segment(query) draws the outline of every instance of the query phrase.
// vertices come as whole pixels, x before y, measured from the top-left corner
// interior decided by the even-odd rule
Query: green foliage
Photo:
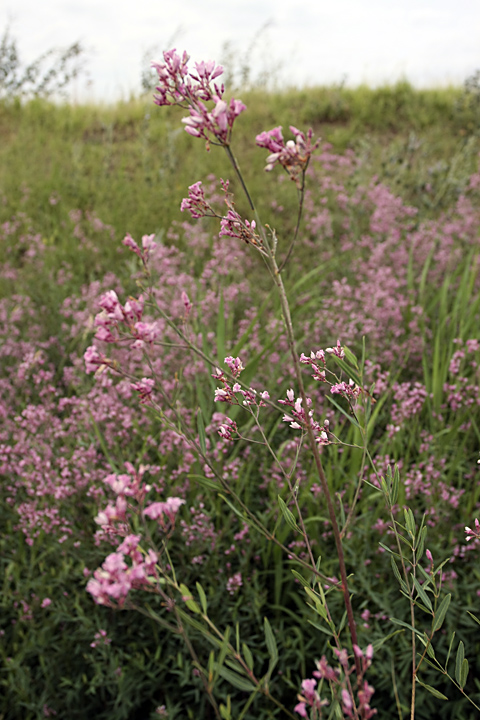
[[[197,650],[197,664],[188,656],[181,634],[163,629],[173,616],[157,596],[143,595],[145,613],[117,612],[94,605],[85,592],[84,568],[95,569],[105,556],[93,542],[95,503],[87,496],[69,502],[81,544],[70,538],[64,544],[44,533],[30,547],[16,527],[16,513],[2,498],[0,552],[2,567],[2,661],[0,716],[5,720],[37,720],[51,707],[59,717],[137,720],[156,717],[155,709],[165,704],[169,718],[211,718],[201,679],[217,692],[222,718],[269,718],[285,716],[253,682],[251,672],[290,709],[303,679],[311,675],[314,660],[330,652],[334,633],[346,637],[342,595],[332,587],[325,593],[311,573],[256,531],[250,517],[249,541],[235,560],[246,581],[239,596],[226,594],[223,560],[246,516],[198,461],[189,474],[189,508],[202,504],[220,538],[221,552],[203,546],[206,562],[201,568],[193,563],[194,552],[175,537],[172,563],[179,577],[185,635]],[[462,532],[436,496],[417,493],[415,505],[385,522],[385,511],[406,505],[405,473],[413,466],[431,464],[448,486],[464,491],[462,512],[475,513],[480,493],[468,474],[478,455],[479,424],[468,405],[454,412],[449,406],[447,385],[455,340],[475,337],[479,313],[477,249],[462,253],[437,284],[428,281],[436,260],[434,247],[418,277],[412,263],[409,285],[411,307],[422,306],[422,345],[415,359],[394,357],[384,396],[366,399],[364,416],[356,418],[342,401],[330,402],[345,447],[327,446],[322,456],[343,529],[355,611],[366,615],[359,627],[359,646],[374,645],[375,661],[369,675],[380,717],[392,717],[392,679],[400,714],[408,712],[412,631],[423,659],[418,682],[417,718],[474,718],[463,692],[477,698],[479,621],[465,612],[476,603],[479,573],[458,560],[459,576],[440,577],[449,570],[444,549],[458,542]],[[125,232],[166,234],[172,223],[184,220],[177,208],[187,186],[210,172],[227,176],[225,163],[177,128],[178,112],[158,113],[144,99],[114,107],[61,107],[39,100],[0,104],[0,127],[6,139],[0,150],[1,221],[17,217],[20,226],[1,245],[2,260],[19,272],[14,281],[2,277],[1,296],[28,294],[37,310],[35,329],[39,342],[58,335],[58,347],[48,350],[59,376],[71,353],[80,357],[89,337],[62,336],[59,306],[88,283],[113,270],[123,280],[126,295],[137,292],[138,268],[116,250]],[[356,148],[364,161],[349,182],[351,192],[375,171],[409,201],[415,198],[422,218],[437,216],[459,198],[475,165],[478,140],[473,134],[460,140],[447,137],[468,128],[473,107],[456,110],[461,90],[415,91],[405,82],[391,88],[328,88],[267,94],[252,90],[245,98],[252,110],[236,133],[244,163],[252,177],[262,172],[263,158],[248,146],[256,133],[274,124],[311,121],[337,149]],[[277,349],[278,333],[265,322],[281,315],[262,274],[256,271],[250,281],[258,304],[238,338],[237,326],[243,307],[228,313],[222,287],[211,328],[201,317],[193,330],[220,362],[226,353],[242,354],[259,324],[257,353],[251,353],[244,377],[275,382],[280,397],[292,380],[274,373],[284,367],[285,347],[266,368],[266,358]],[[305,328],[302,349],[309,339],[311,317],[322,310],[327,287],[344,277],[352,278],[363,257],[360,243],[345,256],[338,250],[344,217],[336,211],[332,238],[299,252],[299,266],[285,272],[295,325]],[[273,469],[266,451],[245,457],[241,440],[229,452],[227,461],[243,463],[232,484],[251,510],[285,545],[298,539],[299,521],[286,481],[263,482]],[[324,559],[315,568],[329,577],[336,573],[335,550],[321,496],[313,491],[315,472],[307,465],[296,490],[308,532]],[[108,446],[102,422],[91,422],[90,439],[107,467],[118,471],[131,456],[160,464],[167,478],[181,462],[173,452],[166,460],[152,440],[146,448],[134,434],[129,445]],[[177,402],[197,409],[193,425],[201,452],[206,455],[216,437],[210,426],[214,410],[212,378],[199,377],[185,382]],[[428,394],[423,408],[392,436],[388,431],[394,382],[413,379],[423,382]],[[252,184],[268,217],[273,190],[291,216],[293,190],[263,176]],[[264,432],[279,458],[289,458],[289,432],[276,412],[265,415]],[[361,384],[369,348],[352,345],[335,370]],[[385,472],[376,479],[361,448],[363,431],[377,456],[387,458]],[[26,259],[35,234],[50,251],[40,269]],[[351,221],[358,240],[367,229],[367,213],[361,203]],[[440,506],[437,526],[431,530],[424,515],[435,502]],[[247,436],[251,426],[238,407],[230,415]],[[91,646],[97,632],[105,628],[112,644]],[[427,546],[434,554],[436,578],[432,580],[425,554]],[[63,286],[54,281],[64,268],[76,270]],[[86,379],[69,390],[79,396],[92,384]],[[428,449],[418,447],[421,429],[431,436]],[[348,529],[348,508],[356,503],[356,517]],[[402,537],[400,548],[392,544],[392,526]],[[410,602],[414,605],[419,625],[411,625]],[[473,383],[475,371],[465,362],[464,372]],[[391,457],[404,461],[403,469],[392,468]],[[31,327],[27,319],[20,330],[27,339]],[[361,476],[369,482],[356,497]],[[70,210],[81,210],[78,220],[70,218]],[[321,266],[317,258],[333,248]],[[402,559],[415,569],[403,572]],[[91,244],[79,247],[79,235]],[[209,621],[223,633],[215,636]],[[327,616],[325,598],[335,622]],[[412,318],[405,316],[405,333]]]

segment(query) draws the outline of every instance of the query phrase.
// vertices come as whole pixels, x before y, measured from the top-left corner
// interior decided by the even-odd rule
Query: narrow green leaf
[[[206,444],[206,440],[205,427],[202,412],[200,408],[198,408],[197,413],[197,427],[200,447],[202,452],[205,457],[207,452]]]
[[[188,609],[197,614],[201,614],[200,608],[193,598],[193,597],[185,584],[180,584],[180,590],[182,595],[182,599],[185,603]]]
[[[389,640],[396,635],[403,632],[403,630],[396,630],[385,637],[372,643],[373,645],[374,654],[377,652],[380,647]]]
[[[311,594],[310,588],[304,588],[307,593],[313,600],[315,604],[313,606],[309,603],[306,604],[326,621],[328,622],[328,617],[325,606],[324,606],[319,598],[312,593]]]
[[[467,659],[465,658],[463,661],[461,668],[459,685],[463,688],[466,684],[469,671],[469,664]]]
[[[267,618],[268,617],[264,617],[264,628],[266,643],[270,658],[276,662],[277,662],[279,657],[278,652],[276,641],[270,624]]]
[[[434,619],[432,627],[432,631],[435,632],[440,629],[442,625],[446,615],[451,599],[451,593],[447,594],[434,614]]]
[[[427,606],[428,610],[433,614],[433,607],[431,603],[430,599],[424,589],[415,576],[411,572],[411,576],[416,590],[423,603]]]
[[[390,558],[393,571],[402,589],[405,593],[408,593],[408,590],[407,586],[405,582],[401,576],[399,569],[396,562],[395,561],[393,555],[391,555]]]
[[[204,615],[208,614],[207,613],[207,600],[206,595],[201,585],[197,580],[196,585],[197,591],[199,595],[200,601]]]
[[[209,417],[209,404],[211,405],[213,402],[213,391],[215,387],[215,383],[210,376],[208,386],[209,394],[209,403],[205,397],[204,386],[204,381],[201,382],[197,375],[195,382],[195,388],[197,399],[198,405],[200,408],[204,417],[205,418]]]
[[[415,538],[416,530],[415,522],[413,513],[410,508],[405,508],[404,511],[405,521],[405,525],[408,532],[412,538]]]
[[[472,618],[474,620],[479,624],[480,624],[480,621],[474,614],[467,610],[467,612]]]
[[[412,631],[420,638],[422,642],[424,641],[422,633],[411,625],[405,622],[392,617],[390,619],[393,623],[401,626]]]
[[[462,669],[464,658],[464,645],[463,641],[460,641],[459,646],[457,650],[455,668],[455,677],[459,685],[462,687],[461,683],[462,673]]]
[[[400,480],[400,474],[399,470],[398,465],[394,465],[394,470],[392,486],[391,497],[392,504],[396,504],[398,499]]]
[[[425,542],[426,541],[427,527],[423,527],[419,533],[417,537],[417,545],[416,550],[418,559],[423,557]]]
[[[242,643],[242,648],[245,661],[248,667],[251,671],[253,671],[254,663],[252,654],[248,646],[244,643]]]
[[[319,601],[319,596],[308,586],[304,586],[304,589],[308,596],[315,602]]]
[[[345,353],[345,357],[348,362],[356,368],[358,369],[358,362],[356,357],[352,351],[346,346],[343,347]]]
[[[295,518],[293,514],[289,509],[283,499],[278,494],[278,503],[283,516],[286,522],[290,528],[298,532],[302,532],[296,522]]]
[[[340,412],[355,426],[360,429],[361,429],[359,424],[357,420],[350,414],[343,409],[336,401],[330,394],[324,396],[337,408],[337,410]]]
[[[217,668],[223,666],[226,657],[229,651],[229,647],[228,647],[231,630],[230,626],[227,626],[223,639],[221,644],[220,651],[217,663]]]
[[[423,637],[423,643],[426,648],[428,655],[434,659],[435,659],[435,653],[432,645],[426,632],[424,632]]]
[[[448,697],[442,694],[442,693],[431,686],[422,682],[417,678],[417,683],[426,689],[434,696],[439,699],[446,700],[448,700]]]
[[[237,654],[240,654],[240,629],[239,622],[237,622],[235,627],[236,637],[236,644]]]
[[[384,494],[387,501],[387,502],[391,504],[390,496],[390,492],[386,481],[382,476],[381,478],[381,488]]]
[[[309,585],[309,583],[305,579],[300,573],[293,569],[291,569],[291,572],[298,581],[305,587]]]
[[[385,543],[379,542],[379,545],[386,551],[391,555],[400,559],[400,555],[384,544]]]
[[[219,496],[230,508],[237,516],[243,520],[245,520],[246,519],[243,513],[234,506],[223,494],[219,494]]]
[[[210,489],[217,490],[222,487],[219,483],[209,478],[196,474],[192,474],[188,474],[188,478],[194,480],[203,487]]]
[[[308,619],[308,623],[314,627],[317,630],[327,635],[328,636],[333,636],[334,634],[331,630],[325,627],[320,625],[312,620]]]
[[[220,705],[220,712],[222,719],[223,720],[232,720],[231,715],[231,714],[228,710],[225,705],[221,704]]]
[[[447,670],[447,668],[451,653],[455,636],[455,634],[457,633],[453,632],[451,637],[445,665],[445,670]]]
[[[255,692],[255,687],[250,681],[234,672],[224,667],[218,667],[217,670],[220,676],[222,677],[234,687],[242,691],[251,692]]]
[[[329,355],[336,363],[340,367],[347,377],[347,383],[350,378],[354,381],[356,385],[361,386],[362,382],[358,370],[350,365],[344,360],[333,354]],[[344,354],[347,355],[347,353]]]
[[[268,619],[264,616],[264,627],[266,643],[268,651],[270,658],[268,670],[266,676],[266,681],[269,681],[274,669],[278,662],[279,657],[278,652],[276,641]]]
[[[215,654],[213,650],[212,650],[209,655],[209,659],[208,666],[209,674],[213,675],[214,671],[215,658]]]
[[[192,627],[199,631],[209,642],[217,648],[220,648],[222,644],[220,640],[212,635],[204,626],[202,623],[196,620],[183,610],[179,607],[177,607],[177,611],[184,621]]]
[[[337,632],[337,633],[339,637],[341,633],[346,624],[347,619],[347,615],[346,610],[343,614],[342,618],[338,627]]]

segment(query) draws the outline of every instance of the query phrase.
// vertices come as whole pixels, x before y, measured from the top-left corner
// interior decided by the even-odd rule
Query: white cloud
[[[6,0],[6,5],[0,8],[0,23],[4,26],[11,17],[13,37],[18,38],[21,54],[28,62],[52,46],[66,46],[80,39],[92,52],[89,66],[97,98],[111,98],[117,94],[139,89],[142,56],[154,44],[164,49],[177,32],[176,47],[186,48],[194,59],[220,59],[223,43],[229,40],[240,54],[244,54],[258,31],[269,20],[272,25],[261,37],[253,57],[259,65],[267,59],[269,68],[279,63],[283,80],[289,83],[326,83],[339,81],[345,73],[350,83],[395,81],[403,73],[416,83],[440,83],[452,80],[460,82],[480,64],[478,41],[480,34],[480,3],[476,0],[405,0],[401,3],[391,0],[335,0],[300,0],[294,4],[289,0],[234,0],[228,3],[218,0],[183,0],[181,4],[163,0],[86,0],[42,0]]]

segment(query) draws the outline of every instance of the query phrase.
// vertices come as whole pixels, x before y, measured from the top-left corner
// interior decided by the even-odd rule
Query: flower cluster
[[[130,514],[140,508],[143,516],[155,520],[164,533],[170,532],[174,526],[178,510],[186,501],[177,497],[169,497],[166,501],[149,503],[145,507],[145,498],[152,488],[142,480],[149,466],[141,466],[137,471],[131,463],[125,463],[127,473],[112,473],[106,476],[104,481],[116,495],[115,503],[110,502],[96,517],[95,522],[102,528],[96,537],[97,541],[106,538],[114,539],[118,535],[123,539],[114,552],[109,555],[100,568],[96,570],[87,585],[87,590],[91,593],[98,604],[123,607],[130,589],[141,588],[151,589],[157,578],[157,564],[160,557],[151,549],[145,551],[140,548],[141,536],[132,534],[131,529]]]
[[[127,473],[110,473],[104,479],[104,483],[109,486],[116,496],[115,501],[108,503],[104,509],[98,512],[95,521],[101,528],[101,533],[97,537],[124,535],[128,532],[127,513],[130,498],[142,504],[150,487],[143,482],[143,476],[148,467],[142,465],[137,471],[131,463],[125,463]]]
[[[465,527],[466,539],[467,542],[473,539],[480,539],[480,523],[477,518],[476,520],[475,518],[475,528],[473,529],[467,526]]]
[[[307,136],[295,127],[290,125],[290,130],[294,136],[295,140],[289,140],[285,143],[282,133],[282,127],[280,126],[269,131],[263,132],[256,137],[256,142],[258,146],[266,148],[271,153],[267,158],[266,171],[271,171],[278,162],[284,168],[290,177],[296,184],[300,190],[303,186],[303,178],[313,151],[318,147],[320,140],[312,144],[313,130],[309,129]]]
[[[122,325],[126,326],[132,333],[137,335],[139,340],[151,341],[154,335],[152,324],[148,324],[141,321],[144,309],[144,298],[141,294],[138,299],[131,298],[122,306],[115,291],[111,290],[105,293],[99,300],[99,304],[101,311],[95,318],[95,325],[97,329],[95,336],[99,341],[109,343],[115,343],[119,338],[120,329]]]
[[[364,653],[355,643],[353,647],[355,656],[360,663],[361,671],[360,675],[357,679],[357,700],[355,704],[351,686],[345,681],[357,671],[355,665],[350,666],[348,654],[345,649],[332,648],[342,668],[332,668],[328,663],[325,656],[316,662],[317,670],[313,671],[314,678],[303,680],[302,685],[302,694],[298,695],[299,702],[294,709],[301,717],[307,718],[307,706],[315,711],[314,718],[322,718],[322,709],[329,704],[328,700],[321,699],[316,688],[318,680],[325,680],[329,683],[334,694],[339,698],[344,718],[361,718],[365,720],[369,720],[378,712],[370,707],[370,703],[374,690],[363,678],[372,661],[373,653],[373,645],[369,645]]]
[[[185,504],[185,500],[177,497],[170,497],[164,502],[156,502],[147,506],[143,513],[146,516],[152,519],[156,519],[163,530],[167,531],[170,525],[174,524],[176,515],[182,504]]]
[[[185,129],[191,136],[204,138],[208,143],[211,138],[221,145],[228,145],[234,121],[247,107],[239,100],[231,99],[228,104],[223,98],[225,89],[223,84],[220,86],[213,82],[223,73],[223,68],[212,61],[195,63],[195,72],[188,69],[189,56],[184,52],[181,57],[173,49],[163,53],[165,63],[151,63],[157,72],[159,81],[153,101],[158,105],[178,105],[187,109],[190,115],[182,120],[185,125]],[[205,103],[215,103],[210,111]]]
[[[102,343],[114,344],[124,337],[133,340],[131,348],[142,350],[146,345],[152,345],[162,332],[161,324],[157,321],[143,321],[143,316],[145,300],[141,294],[137,299],[130,297],[122,306],[115,291],[110,289],[101,297],[98,303],[101,310],[96,316],[94,322],[96,328],[95,339]],[[95,344],[86,349],[84,356],[87,373],[94,372],[103,366],[115,368],[115,362],[105,356]],[[137,383],[132,384],[132,388],[140,393],[141,400],[145,401],[151,394],[153,387],[153,383],[149,378],[144,378]],[[146,253],[142,257],[146,259]]]
[[[189,191],[188,198],[183,199],[181,205],[181,211],[188,210],[194,219],[205,217],[221,217],[221,223],[220,236],[226,236],[241,240],[248,244],[252,245],[260,249],[263,244],[263,240],[256,231],[256,221],[243,220],[236,210],[235,207],[232,194],[228,192],[229,182],[221,179],[222,188],[225,195],[225,203],[228,209],[227,215],[222,217],[216,213],[207,200],[201,181],[189,186]]]
[[[323,426],[313,419],[313,409],[304,410],[302,398],[296,398],[293,389],[289,389],[286,394],[287,400],[279,400],[280,404],[291,407],[291,413],[283,415],[283,421],[289,423],[293,429],[303,429],[304,432],[309,425],[313,429],[316,441],[320,445],[326,445],[331,443],[328,436],[329,428],[329,421],[326,419]],[[311,398],[307,398],[307,406],[311,409],[312,402]]]
[[[250,222],[247,220],[243,220],[236,210],[233,201],[232,196],[228,191],[228,182],[222,181],[222,187],[225,194],[225,203],[228,209],[227,215],[221,219],[221,225],[220,236],[227,236],[240,239],[247,244],[250,244],[260,249],[263,243],[260,236],[255,232],[256,228],[256,224],[254,220]]]
[[[223,387],[216,388],[214,402],[225,402],[232,405],[242,405],[246,407],[253,405],[260,407],[265,406],[265,401],[270,397],[268,392],[264,391],[259,394],[252,387],[245,391],[238,382],[231,385],[229,379],[220,368],[216,368],[216,372],[211,376],[222,383]],[[244,369],[240,359],[241,358],[225,357],[225,362],[228,366],[233,377],[237,378]],[[237,393],[244,397],[242,401],[237,398]]]
[[[243,584],[241,572],[237,572],[232,576],[228,578],[226,586],[227,591],[230,595],[234,595],[240,588]]]
[[[95,648],[99,645],[107,645],[111,644],[111,639],[107,635],[107,631],[102,628],[99,632],[95,633],[94,640],[90,645],[90,647]]]
[[[96,603],[113,607],[117,605],[121,608],[125,604],[128,594],[132,588],[148,588],[156,580],[156,571],[155,567],[158,560],[156,553],[151,549],[144,555],[139,547],[141,539],[139,535],[128,535],[113,554],[108,555],[101,567],[95,571],[93,577],[87,583],[87,591],[91,593]],[[130,558],[130,564],[126,563],[126,558]]]
[[[234,434],[238,431],[236,423],[232,420],[230,418],[226,417],[224,421],[218,428],[218,434],[225,440],[231,440]]]
[[[216,213],[215,213],[206,199],[204,190],[202,186],[202,182],[199,181],[188,187],[188,198],[183,198],[180,209],[183,213],[187,209],[195,220],[207,216],[212,217],[216,217]]]
[[[155,234],[147,235],[142,236],[142,250],[128,232],[123,241],[123,244],[131,249],[142,261],[146,266],[150,252],[158,245],[154,241]]]
[[[328,381],[326,374],[326,362],[325,353],[334,355],[340,359],[345,358],[345,351],[338,340],[336,346],[327,348],[324,350],[312,351],[308,358],[303,352],[300,357],[300,363],[310,365],[313,371],[313,379],[329,384],[331,394],[338,394],[350,401],[356,399],[365,391],[361,388],[351,379],[347,383],[343,381],[334,383]]]
[[[131,388],[138,392],[140,404],[145,404],[150,401],[152,394],[154,386],[154,380],[151,378],[143,378],[137,382],[131,383]]]

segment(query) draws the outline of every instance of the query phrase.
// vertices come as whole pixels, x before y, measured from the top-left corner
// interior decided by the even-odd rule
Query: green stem
[[[312,452],[323,493],[325,497],[329,516],[334,537],[338,560],[345,606],[352,643],[358,644],[357,639],[356,625],[349,593],[347,575],[343,547],[332,498],[321,460],[319,451],[311,425],[307,422],[307,432],[310,448]],[[305,412],[307,412],[307,401],[295,339],[288,300],[284,285],[275,259],[275,255],[267,242],[266,246],[269,251],[269,262],[271,274],[279,294],[283,317],[289,348],[293,363],[300,394]],[[244,189],[252,210],[255,210],[238,165],[229,146],[224,146]],[[361,676],[361,666],[360,661],[355,654],[355,664],[357,676]],[[259,222],[259,227],[265,236],[262,224]]]
[[[299,205],[297,217],[297,221],[292,241],[285,257],[283,261],[278,268],[278,272],[281,273],[283,269],[286,265],[293,251],[297,238],[300,226],[303,211],[306,167],[304,168],[302,175],[302,179],[301,188],[298,192],[299,198]]]

